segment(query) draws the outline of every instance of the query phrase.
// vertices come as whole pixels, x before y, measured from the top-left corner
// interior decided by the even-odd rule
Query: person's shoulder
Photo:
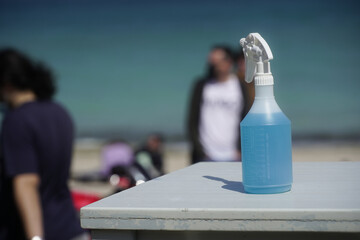
[[[70,113],[65,106],[58,102],[54,101],[51,101],[47,103],[48,105],[48,111],[46,112],[51,112],[53,116],[55,116],[63,121],[65,119],[72,121],[71,115]]]
[[[195,78],[195,84],[204,84],[209,81],[207,77],[202,76],[200,77]]]
[[[53,113],[60,113],[68,114],[68,111],[65,106],[58,102],[53,100],[49,100],[45,101],[39,101],[35,107],[34,111],[44,112]]]
[[[67,112],[67,111],[66,107],[62,104],[56,101],[48,101],[47,104],[51,107],[55,109],[56,109]]]
[[[22,108],[18,108],[16,109],[10,110],[5,114],[3,122],[3,130],[22,129],[27,126],[28,126],[29,114],[27,114],[27,111]]]
[[[231,74],[229,80],[230,80],[229,82],[233,85],[235,85],[239,87],[240,88],[242,88],[242,84],[240,80],[237,75],[233,74]]]
[[[207,78],[203,77],[200,77],[196,78],[193,84],[193,88],[196,89],[200,89],[204,87],[207,82],[209,82],[209,80]]]
[[[237,75],[233,74],[231,74],[229,78],[231,81],[238,83],[240,83],[240,81]]]
[[[33,107],[34,102],[30,102],[32,103],[27,103],[17,108],[9,110],[6,114],[4,120],[9,122],[13,122],[18,120],[19,119],[26,120],[29,110],[30,109]]]
[[[40,114],[40,115],[45,112],[47,113],[62,112],[67,114],[67,110],[59,103],[50,100],[48,101],[36,101],[28,103],[25,104],[15,109],[11,110],[6,114],[5,119],[7,121],[15,121],[19,119],[24,122],[35,117]]]

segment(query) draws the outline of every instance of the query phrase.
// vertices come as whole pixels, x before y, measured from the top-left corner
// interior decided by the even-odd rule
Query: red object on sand
[[[97,201],[101,199],[102,198],[95,194],[94,194],[77,191],[72,191],[71,193],[74,206],[77,211],[80,211],[81,208],[87,205]]]

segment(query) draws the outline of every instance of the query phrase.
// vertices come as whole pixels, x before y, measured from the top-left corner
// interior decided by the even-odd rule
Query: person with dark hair
[[[203,161],[233,161],[240,160],[240,122],[246,114],[245,109],[246,102],[244,96],[244,91],[237,77],[233,72],[235,57],[231,49],[226,46],[218,45],[212,48],[208,57],[208,72],[201,78],[194,85],[189,104],[187,122],[187,130],[192,149],[192,163]]]
[[[163,157],[162,148],[164,140],[163,136],[158,133],[153,133],[148,136],[144,144],[140,146],[137,150],[135,154],[135,164],[143,170],[143,174],[148,178],[148,180],[158,177],[164,174],[163,163]]]
[[[38,240],[42,239],[53,240],[86,239],[86,236],[80,226],[72,201],[69,189],[67,184],[72,154],[73,135],[74,129],[72,121],[66,110],[52,99],[56,91],[55,84],[51,72],[44,66],[31,60],[21,53],[13,49],[0,50],[0,92],[1,100],[8,106],[2,123],[1,140],[0,179],[0,239],[29,239]]]

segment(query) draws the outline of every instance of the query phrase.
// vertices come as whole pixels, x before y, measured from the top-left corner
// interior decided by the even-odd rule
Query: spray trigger
[[[240,40],[240,45],[242,46],[245,58],[246,69],[245,76],[245,80],[248,84],[253,80],[254,76],[258,75],[267,74],[271,74],[270,69],[270,65],[269,61],[273,59],[273,56],[270,48],[266,41],[263,39],[259,33],[250,33],[247,37]]]

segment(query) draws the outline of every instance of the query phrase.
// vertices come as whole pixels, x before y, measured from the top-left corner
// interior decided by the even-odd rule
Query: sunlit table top
[[[259,195],[244,193],[242,182],[242,171],[240,162],[232,163],[207,163],[196,164],[145,183],[133,188],[111,196],[82,208],[81,213],[81,226],[88,229],[178,230],[255,231],[293,231],[360,232],[360,162],[294,162],[293,167],[294,183],[291,191],[281,194]]]

